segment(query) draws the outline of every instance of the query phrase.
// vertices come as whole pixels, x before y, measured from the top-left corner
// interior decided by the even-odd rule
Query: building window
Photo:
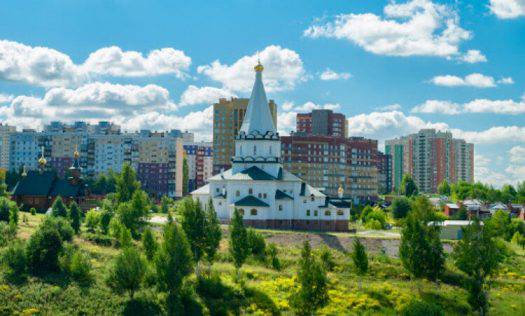
[[[262,193],[259,193],[258,196],[258,198],[262,198]]]
[[[308,201],[305,199],[303,199],[303,203],[306,203]]]
[[[316,216],[317,218],[318,214],[318,210],[314,210],[314,216]]]
[[[314,195],[313,194],[310,196],[312,202],[313,200],[314,202]]]
[[[219,188],[216,188],[216,192],[219,193],[220,192]]]
[[[251,188],[250,187],[248,192],[251,196],[253,193],[253,189]]]
[[[265,199],[267,198],[267,194],[265,192],[263,195],[264,200]]]
[[[344,215],[344,214],[343,210],[337,210],[337,215],[341,216]]]
[[[324,216],[330,216],[331,214],[332,213],[328,210],[326,210],[324,214],[326,215]]]
[[[278,208],[279,211],[282,211],[283,210],[283,206],[281,205],[279,205]]]
[[[238,189],[236,192],[236,197],[239,197],[240,196],[240,192]]]
[[[310,210],[307,210],[306,212],[306,216],[310,216]]]
[[[251,209],[250,211],[250,215],[255,216],[257,215],[257,210],[255,209]]]
[[[243,210],[242,208],[238,210],[241,215],[244,216],[244,208]]]
[[[253,154],[256,155],[256,147],[254,144],[253,150]]]

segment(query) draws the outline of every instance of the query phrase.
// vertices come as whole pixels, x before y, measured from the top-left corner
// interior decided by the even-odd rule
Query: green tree
[[[451,192],[451,188],[449,184],[446,180],[444,180],[439,184],[438,189],[438,193],[441,195],[450,196]]]
[[[249,248],[247,232],[243,222],[243,217],[237,208],[235,210],[230,225],[230,245],[229,250],[232,257],[234,261],[234,264],[238,274],[240,269],[244,263],[249,253]]]
[[[205,230],[204,251],[206,255],[206,258],[210,264],[213,262],[219,246],[222,237],[222,233],[219,220],[215,211],[212,200],[209,199],[207,207],[205,211]]]
[[[189,171],[187,159],[185,156],[183,159],[183,196],[185,196],[188,194],[189,188],[188,190],[189,182]]]
[[[13,206],[13,202],[9,200],[10,199],[4,197],[0,197],[0,221],[9,222],[10,215],[11,209]]]
[[[165,225],[163,236],[163,240],[154,258],[154,262],[160,287],[165,290],[171,295],[176,295],[181,289],[184,278],[192,272],[193,264],[191,249],[183,230],[175,223]]]
[[[404,195],[408,197],[414,196],[418,194],[418,190],[417,186],[415,182],[410,174],[405,174],[402,179],[401,188],[402,192],[400,192]]]
[[[393,200],[391,208],[392,208],[392,213],[394,218],[397,219],[405,218],[411,208],[409,200],[406,197],[402,196],[398,197]]]
[[[121,248],[131,247],[133,245],[132,242],[132,238],[131,233],[129,229],[125,227],[124,227],[120,230],[119,243]]]
[[[68,214],[68,212],[67,208],[62,199],[59,195],[55,200],[52,205],[52,215],[56,217],[63,217],[67,218]]]
[[[117,210],[120,222],[131,231],[132,236],[136,238],[139,236],[139,232],[141,228],[145,225],[148,212],[148,204],[147,195],[142,190],[138,190],[133,194],[132,201],[125,203],[120,203]]]
[[[479,220],[480,219],[474,218],[473,222],[468,226],[463,229],[463,237],[455,246],[452,255],[457,268],[466,273],[470,278],[467,287],[469,294],[468,300],[473,309],[478,310],[483,316],[488,310],[487,288],[486,279],[494,273],[503,259],[503,255],[502,251],[498,246],[495,240],[488,229],[484,229]]]
[[[491,217],[491,218],[485,221],[486,229],[490,230],[490,232],[493,236],[505,238],[507,231],[511,221],[509,214],[505,211],[501,210],[497,210]]]
[[[252,228],[248,228],[247,231],[247,241],[249,249],[250,254],[254,256],[256,258],[260,260],[265,260],[266,250],[266,244],[263,236],[256,231],[256,230]]]
[[[506,203],[510,203],[516,200],[517,198],[517,192],[515,188],[512,185],[508,184],[504,184],[501,190],[501,202]]]
[[[116,177],[115,181],[117,201],[122,202],[126,202],[132,199],[133,194],[140,189],[140,183],[136,179],[136,174],[134,170],[128,163],[123,165],[120,175]]]
[[[107,209],[103,209],[100,215],[99,225],[101,230],[103,234],[107,234],[109,229],[109,227],[111,220],[113,217],[113,213],[112,211]]]
[[[97,211],[93,209],[92,209],[88,211],[85,218],[85,224],[89,232],[95,232],[96,227],[99,225],[100,217],[100,213]]]
[[[355,238],[353,245],[352,259],[358,275],[360,276],[365,275],[368,271],[368,258],[365,247],[358,238]],[[361,277],[359,280],[358,286],[360,290],[362,285]]]
[[[73,201],[70,205],[69,215],[69,219],[71,224],[71,226],[77,235],[80,231],[81,219],[81,212],[76,202]]]
[[[170,209],[173,204],[173,200],[166,195],[163,195],[161,199],[161,212],[165,214],[167,214],[170,210]]]
[[[439,235],[439,228],[436,226],[428,226],[424,220],[415,213],[410,212],[407,217],[401,235],[400,255],[403,265],[412,276],[416,278],[425,278],[434,281],[440,276],[444,269],[444,256],[443,249]]]
[[[142,245],[147,259],[151,261],[154,257],[155,254],[158,247],[157,243],[154,237],[153,233],[151,229],[147,228],[148,229],[145,229],[142,235]]]
[[[123,249],[119,255],[115,259],[110,269],[107,281],[108,286],[117,293],[122,293],[127,292],[132,299],[136,291],[140,289],[143,280],[146,272],[147,263],[138,251],[132,247],[128,247]]]
[[[451,217],[451,219],[456,220],[467,220],[468,218],[468,212],[465,206],[463,205],[461,205],[456,213],[454,213]]]
[[[42,223],[36,231],[31,236],[26,246],[26,252],[28,268],[29,272],[35,275],[40,275],[49,272],[59,271],[58,259],[63,247],[62,239],[56,226],[44,223]]]
[[[17,227],[19,220],[19,209],[16,203],[12,203],[12,206],[10,207],[9,216],[9,222],[11,226],[16,227]]]
[[[181,226],[184,231],[191,248],[193,255],[193,257],[198,266],[204,252],[206,238],[205,223],[206,219],[205,214],[199,202],[194,200],[190,197],[188,197],[183,200],[179,209],[181,218],[180,217]]]
[[[328,294],[328,280],[326,273],[321,264],[312,254],[310,245],[308,241],[305,240],[301,254],[301,258],[299,262],[299,269],[297,273],[297,278],[300,285],[299,290],[291,295],[291,305],[298,315],[314,315],[317,310],[327,304],[329,299]]]
[[[20,279],[25,277],[27,268],[27,257],[23,243],[19,241],[15,241],[10,243],[8,247],[5,250],[2,255],[1,262],[5,266],[5,270],[6,276],[10,279]]]

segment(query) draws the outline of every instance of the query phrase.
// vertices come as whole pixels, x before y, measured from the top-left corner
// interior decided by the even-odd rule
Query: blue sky
[[[265,66],[264,76],[268,95],[279,104],[279,129],[284,133],[294,129],[296,112],[322,107],[344,112],[349,119],[350,134],[383,140],[413,132],[425,127],[451,130],[454,134],[476,144],[476,179],[497,185],[525,180],[525,0],[437,1],[424,0],[390,1],[180,1],[14,1],[4,0],[0,9],[0,120],[12,125],[39,128],[51,120],[113,120],[128,130],[147,128],[158,130],[177,128],[195,131],[200,139],[210,139],[212,116],[210,105],[220,97],[248,97],[253,81],[253,67],[258,55]]]

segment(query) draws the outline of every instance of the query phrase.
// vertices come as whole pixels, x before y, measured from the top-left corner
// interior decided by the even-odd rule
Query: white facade
[[[348,230],[350,203],[342,200],[329,201],[323,193],[305,183],[299,178],[283,169],[281,162],[281,143],[272,119],[262,81],[262,65],[255,66],[256,74],[256,79],[245,117],[238,136],[235,141],[235,155],[232,159],[232,168],[214,176],[209,179],[209,184],[191,192],[192,196],[200,201],[202,205],[206,205],[211,197],[218,216],[221,221],[226,222],[230,220],[235,209],[239,209],[244,216],[244,220],[249,224],[260,227],[329,230]]]

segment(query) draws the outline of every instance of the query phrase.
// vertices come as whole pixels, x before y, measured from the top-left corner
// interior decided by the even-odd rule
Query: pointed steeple
[[[239,133],[247,135],[263,135],[269,132],[276,134],[276,128],[273,121],[262,80],[262,73],[264,69],[260,62],[254,67],[256,75],[255,81],[245,115]]]

